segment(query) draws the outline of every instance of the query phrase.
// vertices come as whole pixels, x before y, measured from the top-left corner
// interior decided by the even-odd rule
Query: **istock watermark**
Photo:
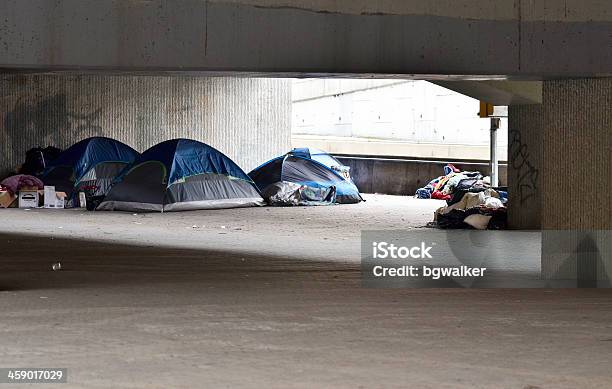
[[[387,259],[385,258],[402,259],[411,258],[416,259],[420,258],[422,259],[427,258],[432,259],[432,257],[429,253],[433,246],[428,246],[422,241],[420,246],[409,247],[403,246],[396,246],[392,243],[384,242],[372,242],[373,249],[372,254],[374,259]]]
[[[601,251],[609,250],[609,234],[587,235],[589,245],[584,244],[586,238],[582,234],[570,241],[577,243],[551,256],[550,245],[556,245],[560,240],[569,241],[567,231],[554,235],[554,240],[550,240],[551,232],[529,231],[497,231],[413,229],[411,230],[363,231],[361,238],[361,260],[362,282],[365,287],[386,288],[409,287],[461,287],[494,288],[581,287],[585,285],[609,286],[608,275],[612,268],[604,266],[606,261],[596,259]],[[550,258],[561,258],[558,262],[574,264],[564,273],[565,279],[556,279],[547,276],[551,267],[558,266]],[[595,281],[589,283],[582,281],[586,274]],[[558,270],[555,275],[561,274]]]
[[[397,265],[387,266],[382,261],[380,265],[373,265],[372,272],[373,277],[428,277],[434,280],[438,280],[444,277],[478,277],[483,276],[486,270],[486,267],[472,268],[466,266],[454,267],[441,267],[429,266],[425,264],[420,265]],[[400,259],[433,259],[431,251],[436,243],[429,245],[423,241],[419,245],[410,247],[400,245],[400,246],[384,241],[376,241],[372,243],[372,260],[389,259],[397,260]]]

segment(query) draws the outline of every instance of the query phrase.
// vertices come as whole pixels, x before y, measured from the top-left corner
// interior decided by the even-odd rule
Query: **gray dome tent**
[[[120,177],[102,203],[98,206],[97,210],[148,211],[171,211],[243,207],[264,205],[264,201],[259,194],[252,180],[228,157],[210,146],[194,140],[176,139],[163,142],[148,149]]]

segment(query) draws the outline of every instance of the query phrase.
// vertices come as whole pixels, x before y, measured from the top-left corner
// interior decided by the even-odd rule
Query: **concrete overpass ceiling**
[[[585,1],[543,2],[519,0],[505,2],[466,0],[410,1],[236,0],[187,0],[170,2],[166,0],[4,0],[0,7],[0,67],[6,69],[53,70],[100,70],[158,72],[236,72],[292,76],[354,75],[424,79],[434,79],[450,75],[456,79],[475,76],[522,80],[610,76],[612,72],[612,3],[593,0]]]
[[[482,101],[495,105],[501,106],[512,105],[537,104],[542,104],[542,81],[490,81],[434,81],[435,84]]]

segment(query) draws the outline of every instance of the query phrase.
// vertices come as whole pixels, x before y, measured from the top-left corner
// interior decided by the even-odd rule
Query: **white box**
[[[65,207],[65,194],[62,192],[56,192],[54,186],[44,186],[44,208],[49,208],[56,209]]]
[[[19,193],[18,204],[19,208],[37,208],[39,203],[39,195],[37,191],[20,191]]]
[[[44,204],[44,208],[54,208],[55,206],[55,187],[53,186],[44,186],[43,196]],[[52,207],[50,206],[48,205],[52,205]]]
[[[84,192],[79,192],[79,207],[81,208],[85,208],[87,207],[86,196]]]
[[[63,198],[56,197],[55,204],[55,206],[54,207],[50,207],[48,208],[63,209],[65,208],[65,199]],[[58,191],[57,193],[59,193]]]

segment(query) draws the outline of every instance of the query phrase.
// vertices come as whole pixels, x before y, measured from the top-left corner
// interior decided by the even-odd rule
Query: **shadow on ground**
[[[480,289],[368,289],[361,286],[359,265],[227,252],[151,247],[3,233],[0,237],[0,309],[3,313],[0,323],[0,366],[52,366],[69,368],[69,388],[204,387],[437,387],[469,388],[476,387],[610,387],[609,371],[612,339],[612,294],[610,290]],[[60,272],[50,269],[56,261],[62,264]]]
[[[164,247],[131,245],[117,243],[12,234],[0,234],[0,251],[2,255],[0,262],[0,290],[48,289],[127,284],[144,284],[182,281],[219,284],[228,283],[246,284],[284,279],[289,282],[299,274],[301,278],[325,273],[325,278],[337,279],[341,273],[343,278],[357,281],[360,276],[359,265],[334,262],[320,262],[275,256],[250,255],[246,253]],[[57,263],[61,263],[61,270],[55,271],[51,268]]]

